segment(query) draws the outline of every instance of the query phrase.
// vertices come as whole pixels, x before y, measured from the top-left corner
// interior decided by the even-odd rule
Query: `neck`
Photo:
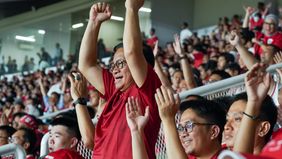
[[[129,82],[128,85],[127,85],[120,89],[121,92],[125,92],[134,82],[133,80]]]
[[[261,152],[266,143],[265,143],[262,141],[258,141],[256,144],[255,142],[253,154],[255,155],[259,155]]]
[[[208,147],[206,148],[204,153],[200,155],[197,156],[197,159],[210,159],[217,153],[221,150],[221,145],[217,143],[213,143],[215,144],[207,144]]]

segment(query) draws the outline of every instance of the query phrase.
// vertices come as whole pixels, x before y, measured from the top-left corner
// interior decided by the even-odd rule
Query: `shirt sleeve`
[[[45,110],[43,111],[48,112],[50,108],[50,106],[48,100],[49,99],[47,95],[45,96],[43,96],[43,102],[45,106]]]
[[[60,110],[64,108],[64,99],[63,101],[64,97],[64,94],[60,94],[60,96],[57,106],[58,109]]]

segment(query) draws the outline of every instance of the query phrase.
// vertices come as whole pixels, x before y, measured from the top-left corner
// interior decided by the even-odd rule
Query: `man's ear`
[[[71,143],[70,148],[75,148],[78,143],[78,139],[76,137],[72,137],[74,138],[71,138]]]
[[[25,142],[23,145],[23,147],[26,151],[30,146],[30,143],[29,142]]]
[[[258,136],[263,137],[270,131],[270,127],[271,127],[270,123],[267,121],[263,121],[259,123],[259,127]]]
[[[211,132],[210,139],[213,140],[215,139],[219,136],[220,130],[219,126],[215,125],[212,125],[210,129],[210,134]]]

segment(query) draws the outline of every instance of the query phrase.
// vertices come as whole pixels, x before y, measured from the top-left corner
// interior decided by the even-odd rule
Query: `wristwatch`
[[[85,98],[78,98],[77,100],[73,102],[73,104],[74,108],[77,104],[84,105],[86,106],[87,105],[87,101],[89,101]]]

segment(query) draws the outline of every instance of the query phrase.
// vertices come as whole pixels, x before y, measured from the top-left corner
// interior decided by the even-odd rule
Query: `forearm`
[[[101,23],[95,23],[90,21],[87,26],[83,37],[80,49],[79,58],[79,65],[78,63],[79,70],[83,72],[87,70],[84,69],[86,69],[97,64],[97,41]]]
[[[138,131],[131,131],[132,147],[132,149],[133,159],[147,159],[148,157],[145,146],[143,139],[143,130],[142,132]]]
[[[249,25],[249,21],[250,15],[247,13],[246,12],[242,26],[242,28],[247,28]]]
[[[126,9],[126,16],[124,30],[123,41],[124,45],[124,49],[125,57],[126,57],[132,54],[142,54],[142,40],[140,31],[138,14],[138,10],[136,11],[132,9]]]
[[[244,62],[248,69],[248,70],[251,69],[254,64],[258,62],[257,61],[254,56],[250,53],[248,51],[242,44],[239,44],[235,46],[237,50]]]
[[[77,104],[75,108],[77,114],[77,118],[80,132],[82,137],[82,140],[85,146],[90,149],[93,149],[94,145],[95,129],[94,125],[91,120],[91,118],[88,111],[86,106],[78,104]]]
[[[43,97],[46,96],[47,96],[47,94],[45,88],[41,82],[40,85],[39,83],[41,93]]]
[[[154,69],[157,75],[161,81],[162,85],[164,85],[166,87],[171,87],[171,83],[169,81],[167,76],[165,76],[164,72],[163,72],[159,62],[157,62],[159,61],[155,59],[155,64]]]
[[[183,72],[184,78],[187,84],[188,88],[188,89],[192,89],[196,87],[196,84],[192,70],[192,68],[190,64],[189,63],[187,58],[183,58],[185,59],[181,59],[181,65]]]
[[[165,138],[166,147],[167,151],[168,159],[175,159],[173,158],[182,159],[187,159],[187,156],[183,147],[180,141],[179,136],[179,135],[176,128],[175,121],[173,120],[169,120],[171,121],[163,121],[163,127]]]
[[[234,151],[242,153],[253,153],[255,136],[256,128],[257,121],[252,119],[249,117],[245,115],[243,115],[242,121],[236,138],[234,147]],[[259,103],[252,102],[248,102],[247,105],[245,112],[247,114],[252,116],[256,116],[260,113],[256,110],[255,111],[254,105],[259,104]]]

